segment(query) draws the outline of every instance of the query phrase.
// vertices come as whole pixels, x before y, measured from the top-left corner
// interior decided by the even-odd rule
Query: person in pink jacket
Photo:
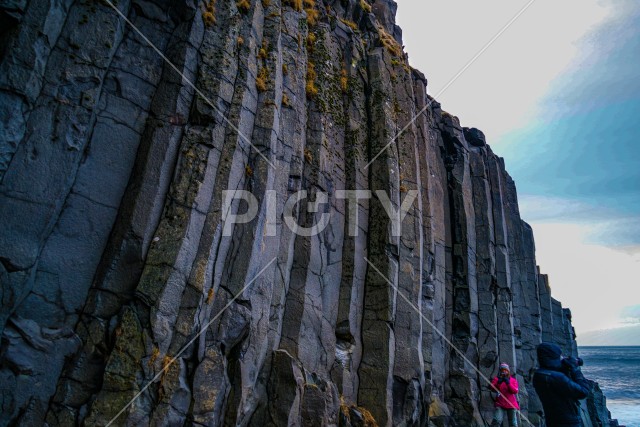
[[[509,365],[505,363],[501,363],[499,369],[499,374],[492,381],[492,390],[496,396],[495,403],[496,408],[491,426],[501,426],[505,413],[508,415],[509,427],[518,427],[518,416],[519,405],[517,400],[518,386],[517,378],[511,376]]]

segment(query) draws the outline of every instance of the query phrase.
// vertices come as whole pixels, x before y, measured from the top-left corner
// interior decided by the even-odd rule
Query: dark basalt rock
[[[501,360],[512,365],[520,380],[522,412],[538,427],[545,421],[531,384],[536,346],[542,339],[557,341],[568,355],[577,353],[569,312],[551,296],[548,278],[537,269],[532,229],[520,219],[515,184],[478,129],[465,128],[426,93],[427,78],[408,66],[392,0],[317,0],[297,11],[286,1],[214,1],[121,0],[112,3],[155,45],[150,47],[106,2],[19,0],[0,2],[0,334],[0,425],[105,425],[118,415],[113,425],[353,425],[483,426],[491,419],[494,403],[478,372],[468,369],[467,358],[486,376],[494,375]],[[332,196],[318,213],[296,212],[298,223],[308,226],[330,212],[326,229],[314,236],[295,235],[282,221],[285,197],[299,190],[326,191]],[[259,201],[257,217],[222,234],[224,189],[250,190]],[[397,237],[379,196],[353,206],[333,195],[344,190],[383,190],[395,207],[414,189],[417,193]],[[597,390],[587,403],[593,424],[609,422],[604,399]],[[382,150],[400,128],[411,124],[390,148]],[[245,204],[231,204],[230,213],[244,212]],[[357,215],[358,235],[347,232]],[[279,196],[274,206],[267,202],[271,191]],[[453,342],[463,354],[452,351],[447,341]]]
[[[468,128],[463,128],[465,138],[470,145],[477,147],[482,147],[486,145],[486,140],[485,136],[483,132],[476,128]]]

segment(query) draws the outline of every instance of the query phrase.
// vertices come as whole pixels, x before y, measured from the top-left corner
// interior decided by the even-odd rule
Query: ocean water
[[[607,406],[611,413],[613,418],[617,418],[621,425],[629,427],[640,427],[640,347],[579,347],[579,356],[585,360],[582,371],[586,378],[598,382],[607,399]]]

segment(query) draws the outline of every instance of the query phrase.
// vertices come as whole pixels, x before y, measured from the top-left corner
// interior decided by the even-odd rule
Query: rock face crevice
[[[73,1],[22,0],[0,3],[0,271],[2,307],[0,311],[0,425],[159,425],[393,425],[482,426],[489,422],[494,408],[485,379],[494,376],[501,361],[512,364],[520,382],[522,414],[535,426],[544,426],[543,410],[531,385],[537,343],[556,340],[567,354],[578,354],[569,311],[551,296],[549,280],[536,265],[533,232],[520,217],[515,184],[478,129],[464,127],[427,94],[427,78],[408,64],[392,0],[210,0],[204,3],[159,0]],[[591,425],[609,425],[604,398],[598,388],[587,406]],[[320,234],[293,232],[288,212],[300,228],[324,224]],[[255,201],[256,218],[232,224],[229,215],[243,215]],[[228,190],[247,190],[251,200],[228,199]],[[287,200],[301,190],[308,192],[297,204]],[[355,199],[353,190],[369,191],[372,196]],[[388,212],[407,211],[398,222]]]

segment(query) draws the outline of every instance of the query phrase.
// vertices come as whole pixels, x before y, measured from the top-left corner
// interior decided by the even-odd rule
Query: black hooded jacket
[[[538,360],[541,367],[535,373],[533,379],[533,385],[543,405],[547,427],[581,427],[582,423],[579,410],[579,400],[586,398],[590,390],[590,383],[583,375],[578,367],[562,362],[561,355],[561,350],[556,344],[544,343],[538,346]]]

